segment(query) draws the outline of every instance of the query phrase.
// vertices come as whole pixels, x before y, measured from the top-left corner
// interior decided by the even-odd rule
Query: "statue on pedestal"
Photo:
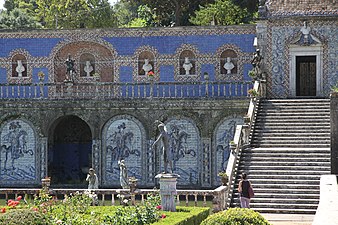
[[[169,145],[170,137],[170,135],[168,134],[166,125],[160,121],[156,121],[154,122],[159,122],[158,128],[160,132],[159,136],[157,138],[153,144],[152,147],[153,149],[159,141],[162,141],[162,151],[164,163],[164,173],[169,173],[167,172],[173,173],[173,154]],[[170,169],[168,172],[168,165],[169,164]]]
[[[125,161],[124,160],[120,160],[119,159],[118,164],[120,168],[120,183],[122,188],[125,189],[129,189],[129,182],[127,168],[125,164]]]
[[[98,178],[93,168],[90,168],[86,180],[88,183],[88,189],[98,189]]]
[[[75,64],[75,60],[71,59],[71,57],[69,53],[67,60],[66,59],[65,63],[67,67],[65,82],[71,82],[73,77],[73,73],[75,73],[74,64]]]
[[[261,50],[257,49],[251,62],[252,66],[254,67],[255,77],[259,79],[263,78],[262,77],[262,72],[261,65],[263,57],[260,55],[260,51]]]

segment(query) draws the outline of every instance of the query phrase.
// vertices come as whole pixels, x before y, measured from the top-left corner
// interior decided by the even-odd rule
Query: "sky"
[[[0,9],[3,9],[3,7],[5,0],[0,0]],[[109,0],[109,1],[111,4],[112,5],[118,1],[119,0]]]

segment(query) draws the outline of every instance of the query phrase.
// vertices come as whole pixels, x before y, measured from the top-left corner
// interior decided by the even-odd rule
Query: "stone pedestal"
[[[176,174],[159,174],[154,178],[158,178],[160,179],[159,184],[160,182],[160,190],[161,202],[162,210],[175,212],[176,210],[175,200],[175,196],[177,193],[176,186],[177,180],[180,176]]]

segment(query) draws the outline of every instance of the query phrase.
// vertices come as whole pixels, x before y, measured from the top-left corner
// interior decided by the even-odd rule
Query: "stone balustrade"
[[[212,190],[177,190],[176,205],[180,205],[191,206],[191,205],[198,206],[198,202],[202,202],[201,206],[208,207],[208,201],[212,201],[212,206],[214,211],[224,210],[226,205],[226,198],[227,186],[222,186]],[[135,193],[130,193],[129,189],[97,189],[93,190],[97,195],[100,200],[100,205],[105,205],[107,199],[111,200],[111,205],[116,205],[116,200],[122,195],[127,196],[131,196],[131,204],[135,205],[135,199],[139,200],[142,204],[144,202],[148,194],[159,193],[159,189],[136,189]],[[15,198],[20,195],[26,198],[34,198],[34,196],[38,194],[41,189],[35,188],[2,188],[0,191],[0,198],[7,199]],[[72,193],[81,192],[87,191],[89,189],[50,189],[50,194],[59,198]],[[190,202],[193,201],[193,204]]]
[[[58,99],[102,99],[125,98],[197,98],[201,97],[208,98],[216,98],[220,97],[225,98],[242,98],[247,96],[247,92],[252,86],[252,82],[236,82],[214,81],[202,81],[198,82],[146,82],[124,83],[107,83],[103,82],[89,83],[43,83],[21,84],[0,84],[0,98],[5,99],[33,99],[37,98]]]

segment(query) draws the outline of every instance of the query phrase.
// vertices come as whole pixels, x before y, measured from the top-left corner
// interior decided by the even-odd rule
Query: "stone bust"
[[[25,70],[25,68],[22,63],[22,60],[17,60],[17,64],[16,71],[18,73],[18,77],[22,77],[22,74]]]
[[[90,62],[91,61],[86,61],[86,66],[85,64],[84,71],[86,72],[86,76],[89,77],[91,72],[93,71],[93,67]]]
[[[231,62],[231,58],[229,57],[227,57],[227,59],[223,67],[224,67],[224,68],[227,72],[227,74],[231,74],[231,70],[235,67],[233,63]]]
[[[142,65],[142,69],[145,71],[145,75],[147,75],[149,71],[151,71],[153,68],[151,64],[149,63],[149,59],[145,59],[144,62],[143,67]]]
[[[185,75],[189,75],[190,73],[190,71],[193,66],[188,57],[185,57],[184,64],[183,62],[183,67],[185,71]]]

